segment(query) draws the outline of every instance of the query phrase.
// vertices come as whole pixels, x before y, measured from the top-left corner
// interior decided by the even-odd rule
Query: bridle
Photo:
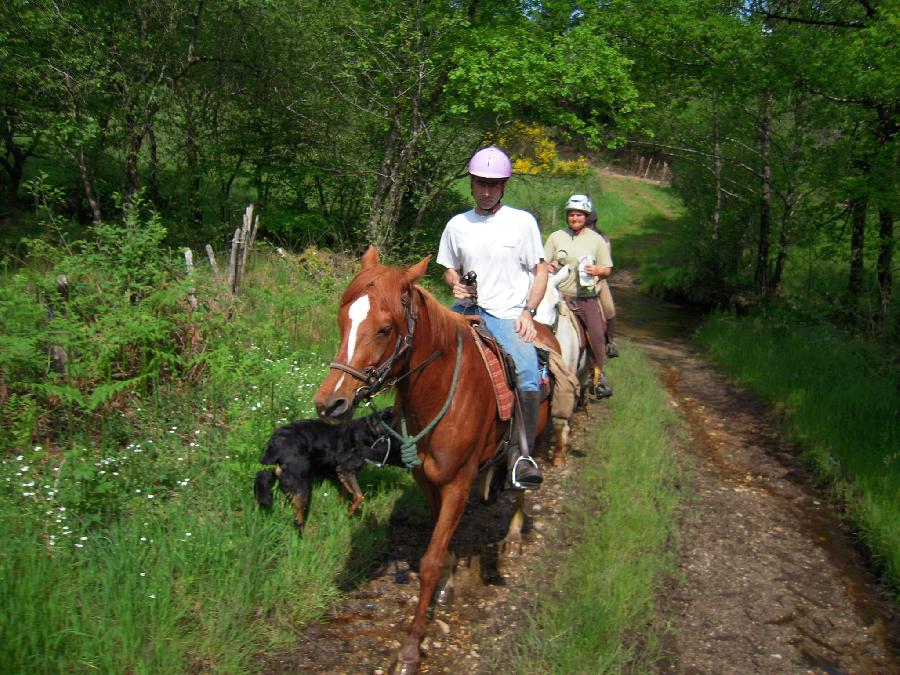
[[[375,407],[372,398],[386,385],[389,372],[400,359],[406,356],[412,345],[417,317],[417,312],[413,305],[413,287],[406,297],[400,300],[404,307],[407,327],[407,333],[399,337],[393,353],[381,364],[362,371],[344,362],[334,361],[330,364],[330,368],[345,372],[364,384],[354,392],[354,406],[362,399],[368,399],[371,406]],[[412,468],[422,463],[418,456],[417,442],[433,430],[447,412],[454,397],[461,369],[463,348],[462,333],[457,332],[456,361],[449,391],[444,404],[435,417],[413,437],[407,433],[407,422],[402,410],[399,417],[400,433],[378,416],[377,421],[385,431],[400,442],[401,459],[408,468]],[[424,368],[441,355],[442,349],[438,348],[426,359],[414,368],[408,369],[389,383],[390,386]]]
[[[355,391],[355,402],[373,397],[385,387],[389,373],[400,359],[406,356],[412,345],[416,325],[417,315],[412,298],[413,289],[410,289],[408,295],[400,300],[405,310],[405,316],[407,328],[406,334],[400,336],[392,354],[378,366],[367,368],[363,371],[347,363],[339,361],[331,361],[330,368],[345,372],[364,384]],[[439,355],[439,350],[414,370],[422,368]],[[390,383],[392,384],[415,371],[408,371],[395,379]]]

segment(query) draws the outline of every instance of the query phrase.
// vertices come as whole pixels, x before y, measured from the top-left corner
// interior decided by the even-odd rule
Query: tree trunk
[[[712,219],[712,228],[711,237],[716,257],[718,257],[718,242],[720,235],[722,204],[722,167],[723,165],[721,153],[720,122],[717,101],[717,96],[713,92],[712,103],[714,143],[714,161],[715,195],[714,207]]]
[[[779,249],[769,286],[769,300],[777,295],[786,260],[788,248],[788,228],[793,209],[796,203],[796,195],[793,188],[789,187],[785,199],[784,210],[781,221],[781,227],[779,235]]]
[[[92,212],[93,222],[98,223],[102,221],[102,214],[99,202],[94,192],[90,175],[84,156],[84,146],[79,146],[76,162],[81,176],[86,197]]]
[[[864,263],[863,256],[866,216],[868,205],[868,197],[862,196],[853,201],[851,209],[851,238],[850,267],[848,283],[848,292],[851,302],[856,303],[859,298],[861,290]]]
[[[761,113],[760,128],[760,138],[761,186],[759,212],[759,237],[755,279],[757,293],[764,298],[768,296],[769,240],[771,225],[771,195],[772,191],[771,144],[773,117],[773,95],[770,88],[766,94]]]
[[[892,263],[894,243],[893,227],[894,223],[894,215],[892,210],[887,207],[879,208],[879,251],[877,265],[877,273],[879,289],[879,313],[880,321],[884,322],[890,315],[892,301],[893,283]]]
[[[33,154],[40,136],[35,135],[26,149],[16,143],[16,112],[8,108],[3,108],[3,134],[6,151],[6,157],[0,156],[0,164],[9,176],[9,181],[6,186],[7,202],[11,205],[16,203],[19,189],[24,173],[24,163]]]
[[[370,208],[367,229],[370,243],[375,245],[378,249],[383,251],[390,238],[385,231],[385,202],[393,187],[396,177],[396,169],[395,165],[399,156],[399,114],[397,114],[386,139],[384,153],[377,177]]]
[[[132,111],[126,114],[126,122],[128,129],[126,144],[124,164],[124,172],[126,180],[126,194],[129,199],[135,196],[141,190],[141,183],[138,171],[138,159],[143,142],[144,130],[135,128],[135,121]]]
[[[153,121],[148,124],[147,131],[147,135],[149,150],[149,158],[147,182],[149,200],[157,209],[161,208],[161,197],[159,189],[158,174],[158,150]]]

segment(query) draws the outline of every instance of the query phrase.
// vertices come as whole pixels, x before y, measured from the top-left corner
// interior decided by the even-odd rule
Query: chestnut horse
[[[492,383],[466,319],[449,309],[416,283],[425,274],[429,257],[408,268],[382,266],[377,250],[371,246],[363,256],[361,270],[351,281],[341,298],[338,319],[342,340],[330,372],[314,395],[320,419],[338,424],[350,420],[357,404],[388,385],[396,386],[395,419],[405,420],[403,434],[409,433],[403,454],[430,507],[433,523],[431,539],[419,563],[420,588],[417,606],[408,636],[398,652],[395,673],[417,672],[420,662],[420,644],[427,631],[427,611],[435,593],[444,562],[452,559],[448,547],[461,519],[476,475],[503,442],[509,424],[499,417]],[[546,326],[538,324],[538,342],[558,349],[555,338]],[[548,417],[548,403],[544,401],[539,420],[539,434]]]

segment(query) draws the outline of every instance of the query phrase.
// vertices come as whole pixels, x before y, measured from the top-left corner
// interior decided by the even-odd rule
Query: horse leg
[[[440,490],[440,503],[438,515],[429,544],[419,563],[419,572],[420,586],[418,601],[409,634],[398,652],[397,661],[393,673],[404,675],[417,672],[421,660],[420,645],[427,631],[427,612],[439,579],[440,573],[448,551],[450,541],[458,526],[464,512],[469,491],[470,477],[457,477],[457,479]]]
[[[525,520],[525,491],[520,491],[516,493],[516,509],[510,521],[506,535],[500,543],[499,550],[501,555],[507,557],[515,557],[521,554],[523,550],[522,539],[522,531]]]
[[[457,557],[448,546],[441,569],[438,582],[432,599],[437,605],[448,606],[452,603],[454,592],[454,574],[457,563]],[[434,484],[429,481],[421,473],[421,479],[417,480],[428,504],[432,515],[432,527],[436,526],[441,508],[441,497],[440,492]]]
[[[568,448],[570,427],[569,422],[566,418],[559,417],[553,419],[554,430],[555,434],[553,459],[552,460],[553,465],[557,467],[565,465]]]

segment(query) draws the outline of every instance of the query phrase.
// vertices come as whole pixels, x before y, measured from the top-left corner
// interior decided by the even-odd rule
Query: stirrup
[[[537,489],[542,482],[543,477],[537,464],[531,456],[519,456],[513,465],[510,476],[510,483],[513,488],[520,490],[530,490]],[[517,480],[517,469],[521,461],[531,465],[538,474],[532,476],[523,483]]]

